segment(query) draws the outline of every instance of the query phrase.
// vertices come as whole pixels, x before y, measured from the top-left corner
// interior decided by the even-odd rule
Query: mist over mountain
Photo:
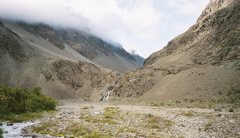
[[[142,67],[144,59],[137,55],[131,55],[127,52],[125,51],[121,45],[121,44],[114,42],[109,42],[105,41],[98,37],[93,35],[87,31],[83,30],[67,28],[55,28],[45,24],[40,23],[36,24],[30,24],[22,22],[18,22],[16,23],[29,32],[40,36],[51,43],[58,47],[58,48],[63,49],[65,48],[64,45],[68,45],[76,51],[87,58],[100,65],[104,67],[122,72]],[[125,60],[129,60],[129,61],[125,63],[120,63]],[[106,60],[110,59],[113,61],[108,61]],[[138,59],[134,58],[138,56]],[[118,56],[117,58],[115,57]]]
[[[181,100],[185,98],[214,99],[222,98],[222,95],[217,94],[219,91],[226,92],[232,89],[239,89],[239,34],[239,1],[229,0],[220,1],[216,0],[211,0],[209,4],[202,13],[195,24],[189,28],[186,32],[172,39],[163,49],[152,54],[144,61],[143,57],[138,56],[134,50],[129,53],[124,50],[119,43],[105,41],[103,39],[89,33],[87,29],[77,29],[62,27],[54,27],[48,24],[40,23],[12,22],[13,21],[2,20],[1,30],[1,46],[1,76],[3,76],[0,84],[9,84],[15,87],[19,86],[24,87],[31,88],[35,85],[41,85],[47,94],[61,99],[64,94],[69,98],[78,97],[99,100],[102,96],[111,92],[111,96],[138,98],[145,100]],[[54,85],[61,86],[61,91],[55,88]],[[24,81],[19,81],[20,78],[24,78]],[[27,83],[28,78],[32,83]]]
[[[144,59],[136,55],[133,55],[127,52],[119,45],[116,46],[105,41],[85,31],[68,28],[57,28],[41,23],[35,24],[31,24],[23,22],[15,22],[1,19],[0,42],[1,46],[0,59],[0,67],[1,73],[0,84],[6,84],[12,87],[17,87],[31,89],[37,85],[42,87],[45,94],[53,97],[57,99],[80,98],[83,98],[95,100],[100,100],[101,98],[108,89],[108,85],[115,85],[115,81],[122,75],[119,74],[130,70],[137,69],[143,66]]]
[[[39,1],[35,0],[30,1],[28,0],[0,0],[0,18],[11,19],[14,21],[23,21],[31,24],[40,23],[46,24],[57,27],[66,27],[74,29],[87,30],[92,34],[108,42],[120,42],[126,51],[136,50],[139,55],[146,58],[153,52],[163,48],[167,43],[170,40],[177,35],[185,31],[190,26],[195,23],[201,12],[210,0],[186,0],[182,1],[176,0],[125,0],[121,1],[117,0],[105,0],[101,1],[95,0],[53,0],[50,2],[46,0]],[[144,46],[148,46],[147,50]]]
[[[130,37],[115,30],[123,42],[126,37],[130,43],[134,37],[139,39],[138,45],[144,45],[144,51],[149,49],[154,42],[140,40],[147,37],[154,41],[153,37],[161,39],[168,38],[154,34],[160,30],[155,27],[164,25],[158,20],[163,16],[156,6],[167,5],[175,8],[174,10],[162,9],[172,13],[164,16],[176,14],[177,22],[168,24],[166,36],[174,30],[179,28],[179,21],[184,21],[188,27],[190,22],[182,15],[187,14],[196,15],[201,7],[207,0],[101,0],[53,0],[49,1],[25,0],[0,0],[0,105],[4,105],[0,112],[0,137],[46,137],[50,138],[63,137],[155,137],[240,137],[240,132],[240,10],[240,0],[211,0],[194,24],[184,32],[173,38],[164,46],[159,43],[158,50],[145,59],[138,55],[139,51],[134,49],[127,43],[120,43],[111,38],[111,27],[121,26],[124,21],[129,27],[120,27],[116,30],[123,30],[135,36]],[[51,97],[60,103],[54,112],[45,112],[56,108],[56,103]],[[16,124],[11,122],[23,120]],[[33,122],[38,116],[42,117]],[[27,118],[31,122],[26,122]]]
[[[0,18],[1,18],[15,22],[23,22],[34,25],[39,24],[43,24],[48,25],[55,28],[68,28],[76,30],[84,30],[90,34],[102,39],[114,45],[117,43],[113,38],[113,33],[111,28],[112,16],[115,16],[120,19],[121,20],[126,20],[122,16],[126,16],[125,13],[118,13],[125,11],[121,11],[117,5],[116,1],[105,1],[101,2],[95,1],[76,1],[54,0],[50,2],[45,0],[41,1],[17,1],[11,0],[9,1],[1,1],[0,12]],[[108,8],[114,6],[113,10]],[[103,6],[108,6],[107,8],[101,7]],[[118,17],[118,14],[123,14]],[[8,8],[11,7],[11,10]]]

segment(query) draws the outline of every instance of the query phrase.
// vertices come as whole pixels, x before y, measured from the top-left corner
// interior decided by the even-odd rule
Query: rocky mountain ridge
[[[173,53],[182,52],[188,52],[192,55],[191,60],[196,64],[215,64],[220,62],[226,59],[230,60],[231,59],[240,59],[239,51],[238,47],[240,42],[239,37],[239,13],[238,15],[239,7],[239,2],[231,0],[230,1],[226,0],[221,1],[212,0],[199,18],[195,25],[189,28],[186,32],[182,34],[170,41],[166,47],[162,50],[156,52],[146,59],[145,66],[152,64],[160,57],[165,57]],[[232,37],[225,37],[230,36]],[[225,46],[230,45],[227,47]]]
[[[144,58],[141,57],[137,55],[133,55],[124,50],[122,46],[120,45],[112,44],[103,40],[100,38],[90,34],[89,32],[77,29],[65,28],[55,28],[48,25],[39,23],[40,24],[29,24],[22,22],[18,22],[17,24],[29,32],[33,34],[38,35],[49,42],[61,49],[65,49],[65,45],[71,46],[70,47],[88,59],[99,65],[103,67],[123,73],[127,71],[139,68],[143,66],[143,64]],[[107,60],[110,59],[112,60]]]
[[[126,73],[118,82],[119,82],[114,89],[116,94],[122,97],[133,97],[145,100],[181,100],[190,98],[195,99],[207,100],[227,98],[223,96],[229,91],[240,89],[240,82],[239,78],[240,74],[239,70],[240,66],[240,22],[239,18],[240,8],[240,1],[226,0],[211,0],[209,4],[203,12],[196,23],[196,24],[191,27],[184,33],[176,37],[172,40],[161,50],[154,53],[147,58],[144,63],[144,68],[134,71]],[[222,95],[218,94],[220,93],[225,93]]]

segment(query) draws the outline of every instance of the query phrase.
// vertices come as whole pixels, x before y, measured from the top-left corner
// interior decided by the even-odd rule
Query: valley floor
[[[234,109],[234,112],[224,108],[210,109],[179,107],[159,106],[155,106],[131,104],[121,104],[114,102],[89,102],[78,100],[66,100],[62,101],[63,105],[58,107],[58,111],[56,114],[48,115],[41,119],[41,123],[29,127],[25,129],[25,134],[37,137],[48,137],[46,138],[55,137],[98,137],[135,138],[144,137],[142,138],[175,137],[183,138],[186,137],[240,137],[240,113],[238,109]]]

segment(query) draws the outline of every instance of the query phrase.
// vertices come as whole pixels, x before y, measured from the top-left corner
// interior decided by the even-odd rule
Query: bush
[[[234,112],[234,110],[235,109],[231,108],[230,107],[229,112]]]
[[[4,85],[6,86],[0,86],[0,106],[1,104],[0,113],[0,117],[1,117],[12,114],[18,114],[16,115],[27,113],[39,112],[46,111],[55,110],[56,106],[56,101],[52,99],[53,98],[41,94],[41,88],[39,87],[35,87],[32,91],[28,91],[25,89],[17,89],[9,88],[11,87]]]
[[[3,129],[0,128],[0,138],[3,138],[3,134],[2,136],[3,132]]]

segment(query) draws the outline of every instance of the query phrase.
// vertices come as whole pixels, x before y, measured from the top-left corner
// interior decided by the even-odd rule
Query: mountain
[[[59,48],[63,50],[63,48],[64,50],[66,45],[69,46],[80,54],[87,58],[93,62],[103,67],[123,73],[127,71],[132,70],[139,68],[143,66],[144,59],[142,57],[138,58],[138,57],[126,52],[120,44],[112,44],[101,39],[100,38],[90,34],[88,31],[78,30],[80,29],[60,28],[55,28],[48,25],[39,23],[40,24],[27,24],[23,22],[18,22],[18,25],[29,32],[29,33],[37,35],[41,37]]]
[[[188,29],[185,33],[181,34],[170,41],[163,49],[156,52],[149,56],[144,62],[144,66],[140,68],[143,62],[143,58],[133,54],[127,53],[120,45],[109,43],[85,31],[66,28],[56,28],[43,24],[28,24],[21,22],[16,23],[9,21],[1,20],[0,25],[0,84],[7,84],[13,87],[20,87],[31,89],[37,85],[41,86],[43,90],[43,94],[51,96],[56,99],[83,98],[87,100],[103,100],[111,96],[138,98],[142,100],[157,101],[193,99],[208,100],[216,100],[223,99],[235,92],[239,92],[240,88],[240,18],[240,1],[232,0],[211,0],[195,24]]]
[[[114,86],[116,81],[121,77],[120,73],[141,67],[143,59],[128,53],[121,47],[110,44],[86,32],[72,29],[63,29],[55,28],[42,24],[38,24],[32,25],[21,22],[17,23],[1,19],[0,24],[0,84],[2,85],[6,84],[12,87],[24,88],[31,89],[35,86],[41,86],[43,94],[48,95],[56,99],[83,98],[87,100],[99,100]]]
[[[140,69],[128,72],[119,80],[114,89],[115,94],[121,97],[130,97],[139,98],[145,100],[157,101],[172,100],[197,99],[205,100],[220,99],[226,97],[228,92],[240,89],[240,15],[240,1],[232,0],[211,0],[210,2],[198,19],[195,25],[191,26],[185,33],[181,34],[173,39],[161,50],[154,53],[147,58],[144,63],[144,67]]]

